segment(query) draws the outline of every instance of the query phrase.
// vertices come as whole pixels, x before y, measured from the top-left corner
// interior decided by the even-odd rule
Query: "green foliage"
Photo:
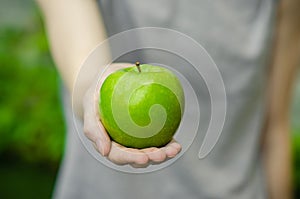
[[[5,27],[0,29],[0,127],[0,155],[7,152],[16,154],[24,160],[35,163],[42,162],[57,163],[60,159],[62,155],[64,139],[64,124],[58,91],[59,87],[59,80],[49,53],[47,40],[39,17],[37,15],[33,20],[32,24],[25,27]]]
[[[293,133],[293,153],[294,167],[294,171],[293,175],[294,179],[294,187],[296,198],[300,198],[300,128],[299,130],[295,130],[295,133]]]
[[[65,129],[59,95],[59,80],[58,75],[50,56],[48,45],[39,15],[36,15],[31,24],[24,26],[0,27],[0,155],[7,154],[16,156],[22,160],[30,163],[57,164],[63,153],[64,135]],[[37,176],[44,178],[44,174],[36,172],[36,168],[28,175],[22,177],[23,171],[17,172],[21,168],[12,168],[11,172],[15,177],[9,176],[5,179],[10,179],[10,181],[5,180],[2,184],[15,185],[18,183],[15,179],[20,180],[19,187],[23,187],[26,182],[28,186],[34,183],[37,190],[47,187],[51,188],[52,185],[45,185],[54,174],[42,181],[46,182],[41,184],[41,180]],[[296,198],[300,198],[300,128],[293,133],[294,174],[295,190]],[[8,169],[3,170],[3,167],[0,171],[2,177],[9,172]],[[29,177],[36,182],[28,182]],[[9,193],[15,193],[14,189]],[[32,193],[37,194],[36,189]],[[1,161],[6,160],[1,157]],[[24,189],[28,190],[27,186]]]

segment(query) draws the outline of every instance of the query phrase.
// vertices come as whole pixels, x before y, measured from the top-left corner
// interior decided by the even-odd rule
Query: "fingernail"
[[[102,144],[100,139],[99,138],[96,142],[96,145],[98,149],[102,156],[104,156],[104,148],[103,144]]]

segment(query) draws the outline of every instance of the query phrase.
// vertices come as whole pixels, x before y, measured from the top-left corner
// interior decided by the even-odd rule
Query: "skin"
[[[106,78],[108,76],[115,71],[120,69],[129,67],[134,65],[127,63],[116,63],[111,66],[108,70],[106,70],[99,81],[99,84],[97,84],[97,80],[92,84],[94,85],[90,87],[84,97],[83,104],[84,112],[83,121],[89,121],[84,123],[84,130],[85,134],[88,138],[94,142],[94,146],[101,154],[105,156],[114,163],[119,165],[130,164],[134,167],[145,167],[152,163],[159,163],[176,156],[181,150],[181,146],[174,140],[173,140],[168,144],[165,147],[159,148],[154,147],[142,149],[140,150],[131,148],[127,148],[115,142],[111,141],[103,126],[100,121],[98,113],[98,109],[99,93],[101,86]],[[95,92],[96,89],[99,92]]]
[[[268,102],[265,129],[263,135],[261,152],[263,153],[264,164],[267,177],[267,184],[270,198],[274,199],[291,198],[291,149],[289,125],[289,108],[293,82],[296,72],[298,62],[300,33],[299,14],[300,0],[285,0],[280,3],[280,13],[276,31],[275,46],[273,54],[273,60],[270,68],[268,90]],[[77,73],[82,62],[91,50],[98,44],[106,38],[104,26],[95,0],[37,0],[44,14],[45,21],[51,46],[51,50],[58,69],[62,77],[70,92],[72,93]],[[93,141],[96,149],[103,155],[113,162],[120,165],[129,164],[135,167],[145,167],[153,162],[158,163],[175,156],[179,153],[181,146],[174,140],[165,147],[161,148],[151,148],[140,150],[127,148],[111,141],[97,117],[97,113],[94,112],[94,106],[97,100],[94,91],[96,84],[88,81],[81,84],[82,95],[77,96],[79,103],[75,107],[78,116],[83,118],[85,133],[89,139]],[[110,66],[106,75],[126,65],[114,64]],[[102,57],[104,59],[109,57],[108,52],[103,52]],[[84,96],[83,100],[80,96]]]
[[[300,6],[300,1],[296,0],[285,0],[280,3],[278,14],[279,19],[277,23],[275,41],[275,47],[273,51],[273,58],[270,70],[268,97],[268,103],[264,138],[262,144],[269,192],[271,199],[288,199],[293,198],[292,193],[292,165],[290,127],[290,105],[294,82],[299,66],[300,44],[300,14],[299,10]]]
[[[94,0],[37,0],[44,15],[45,22],[51,48],[52,54],[59,72],[70,93],[72,94],[77,74],[80,68],[81,64],[88,55],[90,51],[94,49],[100,42],[106,39],[105,31],[102,19],[98,7],[97,2]],[[120,145],[110,140],[108,135],[103,126],[99,121],[97,113],[93,111],[95,104],[98,104],[98,99],[95,95],[94,90],[97,82],[90,82],[90,77],[85,82],[81,82],[78,94],[73,101],[78,102],[74,107],[77,115],[83,119],[84,129],[85,135],[93,142],[95,147],[102,155],[107,157],[111,161],[120,165],[129,164],[135,167],[146,167],[152,163],[159,163],[176,156],[181,151],[181,145],[173,140],[163,148],[147,148],[142,150],[127,148]],[[110,66],[106,74],[103,75],[101,81],[109,74],[123,67],[128,67],[128,64],[119,64],[117,63]],[[110,58],[108,50],[101,55],[104,61]],[[90,76],[93,76],[92,71]]]

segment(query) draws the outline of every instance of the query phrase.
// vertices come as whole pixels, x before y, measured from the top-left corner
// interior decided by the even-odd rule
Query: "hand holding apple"
[[[175,156],[181,151],[181,147],[174,139],[169,143],[163,147],[160,148],[154,147],[147,148],[139,147],[144,149],[129,148],[125,147],[111,140],[104,127],[100,121],[98,113],[98,107],[99,93],[93,92],[100,89],[103,83],[107,76],[116,71],[123,68],[127,68],[134,65],[130,64],[118,63],[120,64],[112,64],[102,77],[98,86],[99,88],[95,89],[96,83],[88,90],[84,98],[83,104],[84,108],[84,131],[87,137],[93,142],[95,147],[102,155],[107,156],[108,159],[117,164],[123,165],[124,164],[130,164],[135,167],[143,167],[147,166],[151,162],[155,162],[157,163],[165,161],[167,158],[171,158]],[[166,141],[170,141],[169,139]]]

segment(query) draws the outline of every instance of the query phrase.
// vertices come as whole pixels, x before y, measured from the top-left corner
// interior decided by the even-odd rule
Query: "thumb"
[[[94,89],[90,89],[84,98],[83,104],[84,112],[84,122],[83,120],[84,126],[84,132],[87,137],[95,144],[96,148],[103,156],[107,156],[109,152],[111,147],[111,143],[110,138],[107,133],[99,118],[97,103],[98,96],[97,98],[95,95]]]

